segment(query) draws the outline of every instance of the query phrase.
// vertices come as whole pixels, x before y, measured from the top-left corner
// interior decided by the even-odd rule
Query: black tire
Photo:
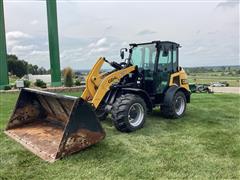
[[[173,98],[170,98],[173,100],[170,102],[166,102],[166,104],[161,105],[160,109],[161,111],[162,116],[168,118],[174,119],[182,117],[185,113],[186,107],[186,98],[185,94],[181,91],[179,91],[175,93]],[[180,97],[181,101],[181,104],[179,108],[178,109],[177,99],[178,101]],[[182,107],[183,106],[185,107]],[[180,108],[182,109],[179,109]]]
[[[108,115],[108,113],[104,111],[98,111],[97,109],[96,114],[97,118],[101,121],[107,120],[106,119]]]
[[[97,117],[100,121],[102,121],[106,120],[107,116],[108,116],[108,114],[103,107],[104,106],[99,106],[95,112]]]
[[[131,132],[136,130],[142,128],[145,122],[146,113],[147,111],[146,104],[143,99],[139,96],[134,94],[123,94],[116,99],[113,105],[112,112],[112,118],[114,125],[116,129],[122,132]],[[136,119],[130,117],[131,114],[136,115]],[[137,112],[132,113],[133,109]],[[137,118],[136,123],[134,123],[134,122]],[[139,107],[139,112],[138,110]],[[131,120],[128,119],[130,118]]]

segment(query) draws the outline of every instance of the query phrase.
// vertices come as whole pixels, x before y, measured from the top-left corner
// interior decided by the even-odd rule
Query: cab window
[[[158,69],[161,71],[171,71],[172,69],[172,54],[170,49],[161,49],[159,54],[158,65]]]
[[[178,63],[178,50],[177,49],[173,49],[173,70],[174,72],[177,71]]]
[[[136,47],[135,47],[132,52],[131,60],[133,64],[138,66],[138,68],[142,68],[143,67],[142,64],[143,66],[142,59],[143,53],[141,49],[142,48]]]
[[[132,51],[131,61],[133,64],[138,66],[138,68],[143,68],[145,70],[154,70],[154,65],[156,54],[156,49],[155,44],[150,44],[146,45],[138,45],[138,46],[133,48]]]

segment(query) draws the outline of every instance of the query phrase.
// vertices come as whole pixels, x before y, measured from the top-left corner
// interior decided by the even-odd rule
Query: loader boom
[[[135,66],[131,66],[118,70],[113,71],[109,73],[101,73],[100,71],[102,66],[105,61],[103,57],[102,57],[100,58],[99,58],[87,77],[86,80],[86,87],[81,97],[83,99],[89,102],[96,108],[97,108],[101,101],[104,97],[107,92],[110,88],[113,83],[118,83],[121,79],[121,78],[135,70]]]

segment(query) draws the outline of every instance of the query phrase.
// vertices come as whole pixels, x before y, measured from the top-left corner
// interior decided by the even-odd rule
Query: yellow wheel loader
[[[18,98],[15,109],[7,126],[5,133],[20,143],[28,149],[43,159],[52,162],[64,156],[81,150],[100,141],[106,136],[99,120],[104,120],[109,113],[116,129],[122,132],[131,132],[143,127],[148,112],[151,112],[154,107],[159,107],[163,116],[169,118],[179,118],[184,115],[186,108],[186,104],[190,102],[190,92],[186,74],[182,68],[178,65],[179,44],[167,41],[153,41],[153,42],[137,44],[131,44],[129,49],[124,48],[120,50],[120,56],[124,60],[124,53],[128,51],[129,56],[121,63],[111,62],[102,57],[98,59],[86,78],[86,87],[81,97],[75,97],[67,96],[31,89],[22,89]],[[101,68],[104,63],[110,64],[114,69],[109,72],[101,72]]]

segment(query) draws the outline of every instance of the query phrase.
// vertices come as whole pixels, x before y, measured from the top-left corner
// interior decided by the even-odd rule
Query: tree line
[[[32,75],[39,74],[49,74],[50,72],[50,70],[47,70],[43,67],[39,67],[36,65],[34,65],[23,60],[17,59],[19,58],[15,55],[11,54],[7,56],[8,72],[12,74],[10,75],[15,75],[20,78],[27,74],[34,74]]]
[[[185,67],[184,69],[188,74],[195,73],[207,73],[220,72],[224,73],[226,72],[234,74],[240,74],[240,66],[212,66],[208,67]]]
[[[40,67],[36,65],[34,65],[23,60],[18,59],[17,55],[11,54],[7,56],[8,71],[11,75],[15,75],[20,78],[27,74],[34,74],[32,75],[41,74],[50,74],[50,70],[46,70],[44,67]],[[213,66],[211,67],[186,67],[184,68],[185,70],[188,74],[195,73],[200,73],[219,72],[227,72],[238,75],[239,73],[240,75],[240,66]]]

